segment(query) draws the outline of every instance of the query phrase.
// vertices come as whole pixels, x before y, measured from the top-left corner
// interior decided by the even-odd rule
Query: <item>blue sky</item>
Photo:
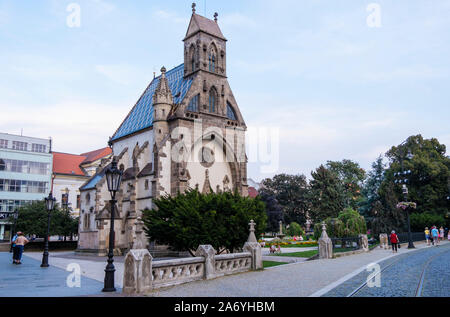
[[[375,1],[322,0],[286,1],[247,0],[231,1],[207,0],[197,1],[197,13],[212,18],[215,11],[219,13],[219,25],[227,40],[227,70],[230,84],[248,126],[261,128],[278,127],[280,132],[280,159],[277,173],[303,173],[309,177],[311,170],[328,160],[353,159],[367,169],[378,155],[412,135],[421,133],[426,138],[435,137],[450,147],[450,0],[405,0]],[[79,153],[103,147],[135,103],[153,77],[163,65],[169,69],[183,62],[183,40],[190,18],[192,1],[47,0],[35,1],[0,0],[0,132],[19,134],[40,137],[53,137],[55,151]],[[80,4],[81,27],[73,28],[67,27],[67,6],[72,3]],[[382,27],[372,28],[367,25],[369,3],[379,4]],[[249,177],[257,180],[274,175],[261,173],[261,163],[249,163]]]

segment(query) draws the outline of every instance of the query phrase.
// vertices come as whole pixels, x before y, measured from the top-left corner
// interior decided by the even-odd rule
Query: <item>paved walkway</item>
[[[371,263],[381,261],[388,258],[420,249],[427,246],[423,243],[415,243],[417,249],[407,250],[405,243],[396,255],[390,250],[384,250],[377,248],[370,252],[347,256],[329,260],[317,260],[283,265],[269,268],[262,271],[245,273],[206,281],[199,281],[153,292],[148,296],[177,297],[293,297],[320,296],[346,280],[365,270],[366,266]]]
[[[321,296],[340,284],[362,272],[368,264],[381,261],[391,257],[415,251],[407,249],[405,243],[398,253],[394,255],[391,251],[378,248],[370,252],[328,260],[318,260],[294,263],[268,268],[263,271],[243,273],[207,281],[199,281],[174,287],[154,291],[148,296],[181,297],[289,297]],[[54,252],[50,253],[49,261],[50,267],[45,269],[39,267],[43,253],[24,252],[23,265],[11,265],[11,253],[0,253],[0,296],[121,296],[120,292],[123,276],[123,258],[117,256],[115,263],[116,272],[115,277],[118,290],[116,294],[102,294],[106,257],[94,258],[76,255],[72,252]],[[65,270],[70,263],[76,263],[80,265],[82,275],[81,288],[68,288],[65,282],[70,273]],[[423,243],[416,243],[417,250],[428,247]],[[301,251],[306,251],[304,247]]]
[[[66,267],[62,269],[55,266],[51,266],[47,268],[40,268],[42,256],[41,252],[39,260],[34,259],[30,257],[23,257],[21,266],[12,264],[12,254],[8,252],[0,252],[0,297],[61,297],[74,296],[101,295],[101,291],[104,283],[82,276],[80,286],[71,288],[67,284],[67,280],[71,272],[65,271]]]

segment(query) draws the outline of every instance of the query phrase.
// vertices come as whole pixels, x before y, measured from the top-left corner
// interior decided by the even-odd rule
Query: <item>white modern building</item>
[[[0,133],[0,241],[9,241],[11,237],[12,224],[9,220],[11,215],[22,206],[33,201],[41,200],[49,194],[51,188],[52,166],[51,139],[43,139],[39,138]]]

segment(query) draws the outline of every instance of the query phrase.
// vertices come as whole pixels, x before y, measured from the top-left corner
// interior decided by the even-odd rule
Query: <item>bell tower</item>
[[[192,15],[186,35],[183,40],[184,44],[184,56],[185,78],[199,71],[203,71],[220,76],[226,77],[226,44],[227,40],[223,35],[218,24],[218,13],[214,13],[214,20],[209,19],[196,13],[196,3],[192,4]]]

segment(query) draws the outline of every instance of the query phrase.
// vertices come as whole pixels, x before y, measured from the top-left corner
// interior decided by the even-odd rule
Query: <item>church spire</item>
[[[157,87],[154,94],[154,104],[162,103],[171,104],[173,103],[173,98],[172,93],[170,89],[168,81],[166,77],[166,68],[163,66],[161,69],[161,76]]]

